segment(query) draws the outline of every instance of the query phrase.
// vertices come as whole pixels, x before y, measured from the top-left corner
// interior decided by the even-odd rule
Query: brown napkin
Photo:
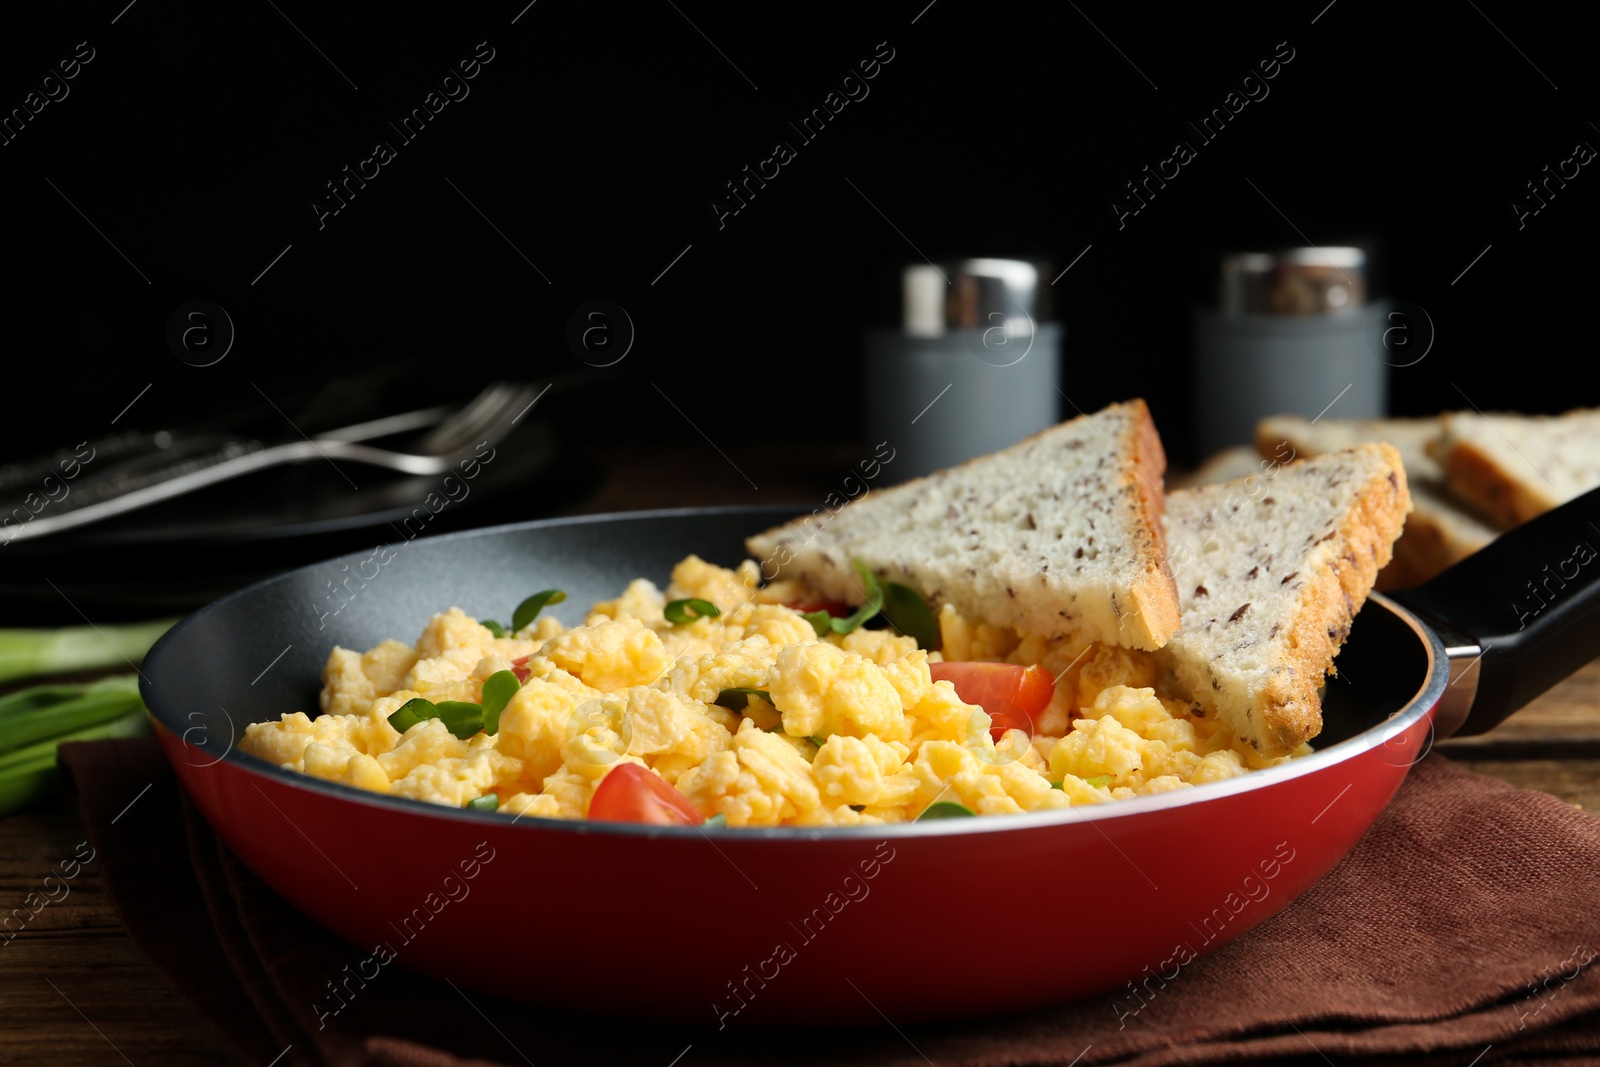
[[[398,1067],[630,1064],[651,1066],[768,1063],[987,1067],[1116,1063],[1147,1065],[1359,1060],[1367,1064],[1409,1063],[1426,1054],[1430,1064],[1597,1062],[1600,1051],[1600,868],[1600,821],[1549,796],[1464,771],[1436,754],[1419,763],[1378,823],[1339,866],[1287,910],[1237,941],[1199,959],[1139,1004],[1127,990],[1002,1019],[905,1030],[843,1031],[829,1025],[826,1004],[796,1005],[809,1025],[793,1031],[744,1033],[635,1025],[614,1012],[586,1019],[474,996],[393,967],[321,1027],[311,1004],[361,954],[294,911],[238,862],[182,796],[153,739],[64,744],[61,751],[106,878],[131,936],[170,980],[256,1064]],[[112,829],[109,824],[148,781],[154,786]]]

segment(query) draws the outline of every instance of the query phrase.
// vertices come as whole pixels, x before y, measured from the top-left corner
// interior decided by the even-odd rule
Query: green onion
[[[948,801],[938,801],[928,806],[914,821],[922,821],[952,818],[973,817],[976,813],[964,805],[956,802]]]
[[[498,731],[500,713],[520,686],[513,671],[501,671],[494,674],[483,683],[485,704],[460,701],[443,701],[436,704],[422,697],[410,699],[388,717],[389,724],[402,733],[423,720],[438,718],[457,739],[467,740],[482,730],[492,734]]]
[[[14,710],[4,718],[4,727],[0,734],[0,755],[64,734],[112,721],[142,707],[135,676],[114,676],[76,688],[77,695],[21,710]],[[60,693],[62,687],[50,687],[53,695]]]
[[[712,703],[737,712],[743,712],[748,708],[749,698],[758,697],[771,704],[772,700],[769,691],[752,688],[735,687],[722,689]]]
[[[801,613],[803,618],[810,623],[819,639],[824,637],[832,632],[832,617],[825,609],[813,612]]]
[[[808,737],[807,739],[820,748],[824,744],[826,739],[824,738],[813,735]]]
[[[80,685],[65,684],[67,685],[44,685],[25,688],[0,698],[0,721],[4,720],[10,715],[37,710],[81,695],[84,687]]]
[[[56,764],[57,754],[55,742],[18,751],[29,753],[27,759],[8,760],[0,771],[0,786],[17,778],[28,778],[41,769],[53,769]],[[64,735],[63,740],[70,739]]]
[[[725,816],[720,812],[704,820],[700,825],[700,829],[725,829],[727,825]]]
[[[403,734],[411,727],[424,720],[438,717],[439,713],[433,702],[421,697],[410,699],[394,712],[389,715],[387,720],[392,727]]]
[[[825,611],[802,613],[802,617],[811,624],[818,637],[825,637],[828,633],[847,634],[854,631],[879,614],[884,605],[884,591],[877,578],[860,559],[851,562],[861,578],[865,589],[865,601],[859,609],[846,618],[834,618]]]
[[[61,778],[56,766],[58,746],[64,742],[135,736],[149,732],[148,716],[137,692],[134,676],[119,676],[84,685],[31,687],[3,698],[4,718],[0,722],[0,815],[5,815],[57,794]]]
[[[1055,781],[1050,783],[1051,788],[1058,790],[1064,790],[1064,781]]]
[[[865,603],[853,614],[843,619],[833,620],[831,626],[834,632],[845,634],[852,632],[881,612],[884,600],[884,592],[876,577],[860,559],[852,560],[853,566],[862,580],[866,591]]]
[[[0,756],[0,779],[17,768],[44,757],[53,758],[58,745],[65,742],[139,736],[148,732],[148,717],[142,704],[119,718],[61,734],[50,739],[12,750]]]
[[[522,685],[514,672],[509,670],[494,672],[484,683],[482,689],[483,699],[481,710],[484,731],[492,736],[498,732],[500,714]]]
[[[437,716],[451,733],[459,739],[465,740],[471,738],[484,728],[484,709],[480,704],[460,701],[443,701],[436,704]]]
[[[1096,788],[1108,786],[1111,781],[1111,775],[1100,775],[1084,779],[1085,784]]]
[[[667,602],[663,609],[664,617],[673,624],[687,624],[699,618],[713,618],[720,615],[720,610],[710,601],[700,598],[687,598]]]
[[[535,620],[540,613],[546,606],[563,602],[568,598],[563,590],[543,590],[525,599],[517,606],[513,614],[511,626],[511,631],[519,631]]]
[[[499,806],[499,798],[493,793],[483,795],[468,801],[465,807],[474,810],[492,812],[497,810]]]
[[[489,630],[495,638],[506,638],[506,633],[505,629],[499,622],[492,620],[480,620],[480,625]]]
[[[51,754],[30,764],[8,769],[4,774],[0,774],[0,815],[9,814],[54,796],[60,783],[55,754]]]
[[[0,629],[0,682],[41,674],[125,666],[138,663],[153,644],[177,619],[162,619],[140,623],[42,629]]]
[[[915,590],[908,586],[893,582],[885,582],[884,588],[883,614],[892,627],[900,633],[915,638],[920,649],[935,650],[940,646],[940,634],[937,622],[925,599]]]

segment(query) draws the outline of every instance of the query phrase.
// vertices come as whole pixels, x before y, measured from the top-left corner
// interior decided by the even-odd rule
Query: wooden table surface
[[[69,896],[43,909],[13,941],[0,943],[0,1063],[52,1065],[200,1065],[239,1062],[220,1036],[180,998],[126,936],[93,862],[72,882]],[[601,454],[610,473],[597,494],[574,512],[596,512],[667,506],[821,502],[868,453],[858,448],[833,446],[813,450],[798,464],[793,448],[741,449],[726,459],[700,444],[638,450],[615,449]],[[1484,737],[1441,742],[1437,749],[1474,770],[1553,795],[1591,811],[1600,811],[1600,661],[1595,661]],[[58,804],[0,819],[0,915],[18,906],[86,835],[75,811]]]

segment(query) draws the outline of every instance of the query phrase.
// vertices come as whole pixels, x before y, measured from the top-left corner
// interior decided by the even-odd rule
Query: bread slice
[[[1402,458],[1393,445],[1367,444],[1289,463],[1260,478],[1175,492],[1168,497],[1165,520],[1182,606],[1182,628],[1159,655],[1185,692],[1209,714],[1217,714],[1243,740],[1268,757],[1285,755],[1321,731],[1320,685],[1334,670],[1334,657],[1401,532],[1411,504]]]
[[[1407,588],[1418,585],[1487,545],[1499,532],[1447,495],[1443,470],[1427,451],[1429,443],[1440,435],[1443,425],[1441,418],[1309,421],[1299,416],[1276,416],[1261,420],[1256,426],[1256,449],[1264,456],[1286,453],[1285,445],[1299,456],[1312,456],[1369,442],[1387,441],[1398,449],[1406,470],[1414,506],[1404,532],[1394,547],[1394,558],[1378,578],[1377,589]]]
[[[1287,454],[1282,447],[1286,442],[1301,457],[1358,446],[1363,443],[1387,441],[1399,451],[1412,487],[1420,479],[1438,482],[1442,480],[1442,470],[1427,452],[1427,444],[1441,433],[1441,417],[1378,419],[1325,419],[1314,422],[1299,416],[1281,415],[1262,419],[1257,424],[1255,434],[1256,450],[1263,456]]]
[[[1430,455],[1438,461],[1450,490],[1494,524],[1507,530],[1600,485],[1600,409],[1579,409],[1558,416],[1458,413],[1443,417],[1441,434],[1429,446]]]
[[[1253,446],[1236,446],[1219,452],[1208,459],[1198,468],[1181,476],[1167,478],[1168,489],[1186,488],[1222,483],[1256,473],[1265,467]]]
[[[938,607],[947,602],[971,619],[1035,634],[1079,634],[1102,642],[1145,649],[1162,647],[1179,624],[1178,595],[1167,564],[1161,520],[1165,455],[1145,402],[1135,399],[1046,429],[1005,450],[864,497],[834,512],[805,516],[747,539],[747,548],[762,564],[765,577],[796,578],[821,597],[859,604],[863,598],[851,561],[858,558],[880,577],[911,585]]]
[[[1456,502],[1441,485],[1413,480],[1411,487],[1414,509],[1394,550],[1394,561],[1381,573],[1376,589],[1383,590],[1413,588],[1489,544],[1500,532]]]

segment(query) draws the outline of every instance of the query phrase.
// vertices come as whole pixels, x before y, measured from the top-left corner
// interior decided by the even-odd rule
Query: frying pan
[[[552,1007],[715,1027],[781,1022],[902,1023],[1003,1013],[1092,993],[1174,969],[1275,915],[1338,862],[1372,824],[1434,736],[1483,731],[1600,652],[1594,557],[1573,546],[1600,543],[1600,490],[1511,532],[1432,582],[1401,597],[1373,596],[1359,613],[1324,695],[1324,728],[1312,756],[1189,790],[1061,811],[856,828],[712,830],[508,817],[387,797],[286,771],[237,751],[244,726],[299,709],[314,714],[321,668],[332,644],[362,649],[419,631],[429,615],[453,603],[480,617],[503,617],[527,591],[558,586],[570,595],[556,613],[568,623],[639,575],[660,580],[687,553],[730,565],[745,557],[742,537],[786,519],[800,509],[757,508],[664,511],[533,522],[408,542],[303,568],[238,591],[179,622],[146,657],[142,690],[175,773],[218,834],[271,888],[352,945],[362,973],[393,963],[474,989]],[[333,1011],[339,974],[323,990],[306,990],[310,1012]]]

